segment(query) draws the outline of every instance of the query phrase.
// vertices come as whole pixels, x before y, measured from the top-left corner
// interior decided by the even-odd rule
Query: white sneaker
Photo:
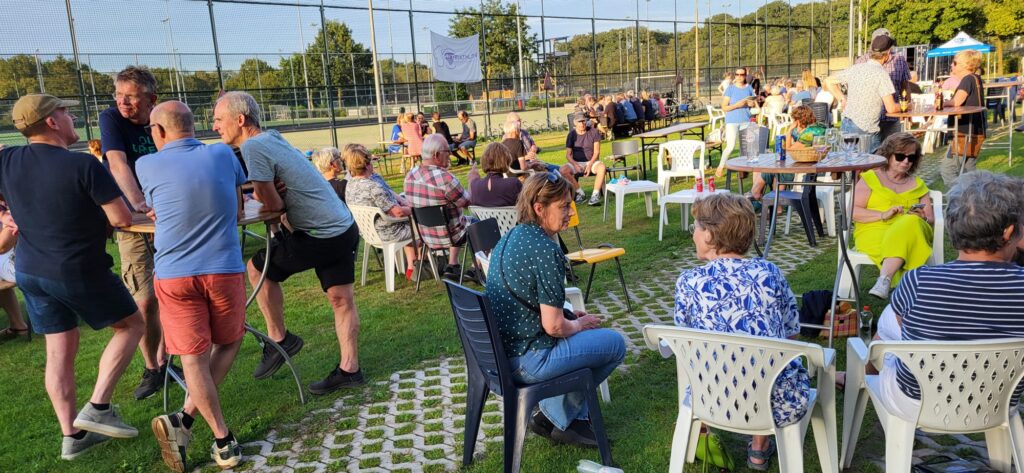
[[[869,294],[873,295],[881,299],[888,299],[891,285],[891,277],[880,276],[876,281],[873,287],[869,290]]]
[[[237,442],[237,440],[232,440],[228,445],[223,448],[218,448],[216,442],[213,443],[211,449],[211,456],[222,470],[223,469],[231,468],[238,465],[240,463],[242,456],[242,448]]]
[[[156,416],[151,422],[152,429],[161,449],[161,454],[165,464],[174,472],[181,473],[185,471],[186,450],[191,439],[191,431],[183,426],[181,419],[181,414],[176,412],[168,415]]]

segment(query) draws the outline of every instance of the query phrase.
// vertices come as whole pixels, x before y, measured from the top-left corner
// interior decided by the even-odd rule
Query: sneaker
[[[585,192],[581,189],[577,189],[576,195],[575,198],[576,203],[581,203],[585,201],[586,200],[586,196]]]
[[[106,441],[110,439],[110,437],[93,432],[87,432],[85,436],[81,439],[76,439],[72,437],[63,437],[61,452],[61,459],[66,460],[72,460],[84,453],[93,446]]]
[[[461,273],[461,264],[455,264],[453,265],[447,265],[444,269],[443,273],[442,278],[451,280],[458,281],[459,277]]]
[[[529,422],[529,427],[531,431],[540,436],[550,439],[555,428],[554,424],[538,409],[536,413],[531,418]]]
[[[242,455],[242,449],[236,440],[232,440],[229,444],[222,448],[218,448],[216,441],[212,444],[211,451],[211,457],[221,469],[226,469],[234,467],[240,463]]]
[[[138,435],[137,429],[123,422],[114,406],[102,411],[95,408],[92,404],[87,402],[79,412],[73,423],[75,428],[101,434],[109,437],[120,438],[132,438]]]
[[[873,287],[869,290],[869,294],[873,295],[881,299],[888,299],[891,285],[891,278],[882,276],[880,276],[876,281]]]
[[[342,370],[336,366],[323,380],[311,383],[308,390],[313,394],[320,395],[326,394],[342,388],[359,386],[366,383],[361,370],[351,373]]]
[[[269,343],[264,345],[262,358],[253,375],[255,379],[264,379],[273,375],[285,363],[285,358],[272,346]],[[294,357],[299,353],[304,344],[303,339],[286,331],[286,338],[278,344],[290,357]]]
[[[569,444],[585,448],[597,448],[597,443],[596,436],[589,421],[574,420],[566,430],[556,429],[553,430],[550,438],[555,441],[561,443]]]
[[[599,194],[596,194],[592,195],[588,202],[587,202],[589,206],[597,206],[601,205],[601,201],[600,196]]]
[[[141,400],[146,399],[152,396],[158,392],[163,388],[166,371],[168,367],[184,382],[184,374],[181,368],[166,363],[155,370],[144,369],[140,383],[134,392],[135,400]]]
[[[155,417],[151,422],[151,427],[158,442],[164,462],[173,472],[183,473],[185,469],[186,450],[191,438],[191,431],[183,426],[180,412]]]

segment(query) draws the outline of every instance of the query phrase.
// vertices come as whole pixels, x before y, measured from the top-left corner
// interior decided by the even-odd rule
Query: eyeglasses
[[[902,153],[893,153],[893,157],[896,161],[901,162],[905,161],[905,160],[909,159],[913,162],[917,161],[921,156],[921,152],[917,152],[908,154]]]
[[[159,124],[152,123],[154,124],[150,124],[143,127],[146,131],[148,133],[152,135],[153,131],[154,128],[158,128],[162,129],[162,126]]]
[[[143,98],[142,96],[131,95],[116,93],[113,96],[116,102],[122,102],[122,101],[130,103],[136,103],[140,102]]]

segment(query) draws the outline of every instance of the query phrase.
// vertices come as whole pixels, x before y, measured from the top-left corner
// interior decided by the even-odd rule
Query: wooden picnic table
[[[686,122],[675,124],[665,127],[633,135],[634,138],[639,138],[641,142],[641,164],[643,179],[647,180],[647,169],[653,165],[653,145],[659,140],[664,140],[674,134],[683,135],[687,133],[693,133],[698,129],[701,141],[705,141],[704,127],[708,125],[708,122]],[[649,150],[648,145],[652,145]],[[649,144],[647,140],[651,140]]]

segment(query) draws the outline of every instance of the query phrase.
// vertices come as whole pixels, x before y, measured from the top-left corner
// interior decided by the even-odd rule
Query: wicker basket
[[[785,154],[795,162],[818,162],[820,159],[816,151],[812,148],[805,148],[801,149],[788,149]]]

